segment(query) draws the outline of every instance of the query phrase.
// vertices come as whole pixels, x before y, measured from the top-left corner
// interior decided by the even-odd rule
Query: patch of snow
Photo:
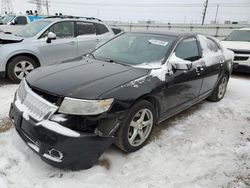
[[[146,76],[142,76],[144,77],[141,77],[126,84],[121,86],[122,87],[131,87],[138,88],[140,84],[144,83],[146,78],[148,77]]]
[[[50,119],[51,120],[57,122],[63,122],[67,121],[66,115],[64,114],[54,114],[56,115],[52,115]]]
[[[13,100],[14,99],[15,91],[16,91],[18,87],[19,86],[15,84],[13,85],[0,85],[0,118],[5,117],[7,116],[10,108],[10,104]]]
[[[110,165],[109,169],[97,164],[91,169],[79,171],[70,171],[58,169],[51,166],[42,161],[22,140],[17,134],[14,128],[4,133],[0,133],[0,188],[24,188],[28,187],[37,188],[49,188],[66,187],[79,188],[86,187],[97,188],[130,187],[143,188],[148,187],[152,188],[157,187],[180,188],[229,187],[248,187],[250,174],[249,170],[250,166],[250,140],[250,131],[249,127],[250,121],[250,84],[249,80],[232,78],[229,83],[227,92],[224,99],[217,103],[213,103],[205,101],[156,127],[155,132],[158,128],[159,133],[154,132],[150,142],[139,151],[129,154],[125,154],[119,150],[113,147],[109,149],[102,155],[101,160],[106,160]],[[10,103],[13,99],[15,90],[10,86],[0,87],[0,97],[5,93],[7,97],[4,101],[0,99],[0,112],[6,118]]]
[[[72,130],[68,128],[64,127],[57,123],[52,121],[46,120],[44,120],[36,124],[42,126],[46,128],[59,134],[71,137],[78,137],[81,135],[75,131]]]
[[[26,106],[22,104],[20,100],[17,100],[16,99],[15,104],[19,111],[23,113],[23,117],[25,120],[29,120],[30,119],[29,116],[29,110]]]

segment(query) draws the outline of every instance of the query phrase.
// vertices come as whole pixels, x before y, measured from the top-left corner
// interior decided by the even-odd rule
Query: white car
[[[234,71],[245,72],[249,72],[250,74],[250,28],[243,28],[234,31],[227,36],[222,42],[223,46],[233,51],[235,55],[233,63],[233,69]]]

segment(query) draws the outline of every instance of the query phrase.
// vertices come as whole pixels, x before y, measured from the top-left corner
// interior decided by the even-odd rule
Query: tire
[[[144,146],[149,138],[152,132],[154,125],[156,121],[156,114],[155,107],[149,102],[145,100],[142,100],[138,102],[130,109],[128,114],[122,123],[117,133],[117,140],[115,141],[115,145],[122,150],[129,153],[129,152],[133,152],[138,150]]]
[[[16,83],[20,83],[21,80],[26,76],[33,70],[37,67],[38,67],[37,63],[33,58],[26,56],[17,56],[13,58],[9,61],[9,62],[7,66],[7,74],[10,79],[14,82]]]
[[[228,75],[224,73],[218,83],[216,87],[213,91],[211,95],[208,98],[208,100],[214,102],[218,102],[223,99],[226,92],[227,86],[229,79]]]

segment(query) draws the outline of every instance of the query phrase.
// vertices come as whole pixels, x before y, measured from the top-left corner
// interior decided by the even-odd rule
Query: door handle
[[[225,62],[225,60],[220,60],[220,64],[222,67]]]
[[[97,38],[99,39],[96,39],[97,42],[101,41],[101,39]]]
[[[77,44],[73,41],[69,42],[70,45],[74,45]]]

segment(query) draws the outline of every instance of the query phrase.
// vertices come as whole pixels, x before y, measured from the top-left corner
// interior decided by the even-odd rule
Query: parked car
[[[102,43],[110,39],[115,36],[111,28],[103,22],[92,18],[57,17],[50,18],[39,20],[26,25],[23,29],[13,34],[0,34],[0,55],[1,59],[0,64],[0,74],[3,78],[7,75],[13,82],[18,82],[30,72],[37,67],[47,65],[53,64],[88,53],[94,50],[99,43]]]
[[[235,55],[233,63],[233,70],[235,71],[242,72],[246,72],[250,73],[250,28],[244,28],[236,30],[229,34],[229,36],[224,39],[226,40],[222,41],[222,43],[225,47],[233,51]]]
[[[33,151],[40,155],[43,160],[54,166],[62,168],[78,169],[91,167],[102,153],[113,143],[125,152],[133,152],[143,147],[146,143],[155,125],[207,98],[215,102],[219,101],[224,97],[231,72],[230,68],[233,58],[233,52],[223,48],[219,42],[214,38],[201,35],[176,33],[125,33],[118,36],[98,48],[92,53],[77,59],[73,62],[39,68],[22,80],[10,109],[10,117],[21,137]]]
[[[45,16],[35,15],[16,15],[8,14],[10,15],[5,15],[1,18],[0,23],[0,32],[2,32],[11,33],[16,31],[22,28],[23,27],[27,24],[31,22],[37,20],[45,18],[43,17]]]

